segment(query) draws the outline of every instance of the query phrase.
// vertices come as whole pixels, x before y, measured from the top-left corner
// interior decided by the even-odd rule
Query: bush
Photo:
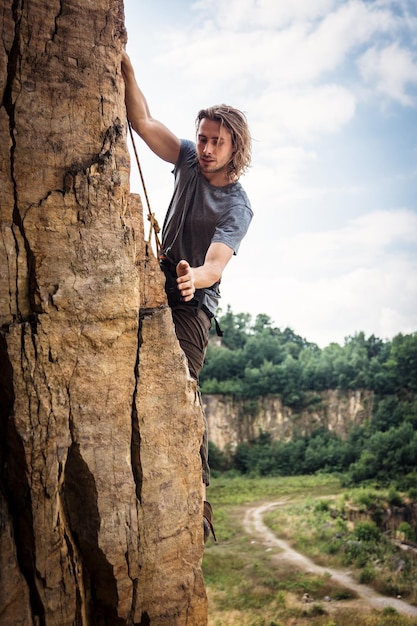
[[[375,571],[373,566],[371,565],[367,565],[361,572],[359,578],[359,582],[362,584],[368,584],[372,582],[374,580],[375,576]]]
[[[351,540],[347,540],[344,545],[344,549],[346,556],[346,563],[351,564],[355,560],[367,555],[365,548],[361,541]]]
[[[408,541],[415,541],[415,537],[416,538],[414,529],[410,526],[410,524],[406,522],[402,522],[399,526],[397,530],[397,532],[404,536],[404,539]]]
[[[354,503],[361,507],[361,510],[365,510],[373,509],[380,500],[380,495],[373,490],[369,489],[361,489],[357,494],[355,493],[353,500]]]
[[[389,606],[384,608],[383,613],[384,616],[393,615],[398,615],[398,611],[393,607]]]
[[[340,539],[335,538],[328,542],[326,544],[324,548],[324,552],[329,555],[334,555],[338,554],[342,545],[342,540]]]
[[[391,506],[395,506],[399,507],[403,506],[403,501],[400,495],[396,489],[392,485],[389,489],[388,497],[388,501]]]
[[[365,542],[377,541],[380,537],[380,531],[375,523],[371,521],[362,521],[357,523],[353,533],[357,540]]]
[[[417,500],[417,487],[411,487],[408,491],[407,496],[414,502],[416,502]]]
[[[327,500],[319,500],[314,503],[314,511],[319,513],[320,512],[325,512],[329,511],[330,506],[330,502]]]
[[[219,449],[213,442],[209,441],[208,444],[209,460],[209,464],[212,471],[216,472],[224,472],[230,469],[230,455]]]
[[[342,589],[339,589],[334,592],[334,596],[335,600],[340,601],[345,600],[349,600],[353,599],[357,597],[356,593],[353,590],[346,588]]]

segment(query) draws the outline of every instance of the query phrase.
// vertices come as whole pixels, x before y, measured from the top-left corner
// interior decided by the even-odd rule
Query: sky
[[[240,180],[251,201],[254,218],[239,251],[224,271],[221,288],[221,310],[269,316],[276,327],[288,328],[322,348],[334,342],[341,344],[360,331],[387,341],[399,333],[417,333],[417,4],[416,0],[215,0],[125,0],[125,19],[128,36],[127,50],[153,116],[160,120],[181,138],[195,139],[195,115],[202,108],[222,102],[234,106],[246,113],[253,140],[252,167]],[[161,162],[137,136],[135,140],[151,209],[161,225],[173,190],[172,165]],[[137,166],[132,154],[131,192],[143,194]]]

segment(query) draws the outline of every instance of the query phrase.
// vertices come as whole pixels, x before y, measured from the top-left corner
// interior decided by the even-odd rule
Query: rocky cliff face
[[[203,399],[207,420],[210,440],[221,450],[229,447],[233,450],[237,444],[257,437],[261,431],[270,433],[273,439],[288,440],[297,435],[309,435],[314,430],[321,427],[332,431],[342,437],[346,436],[352,426],[370,419],[372,414],[373,394],[368,391],[327,391],[311,394],[309,406],[298,412],[288,407],[284,406],[279,396],[270,396],[251,401],[237,400],[231,396],[211,395],[204,395]]]
[[[2,98],[0,113],[0,617],[1,626],[128,625],[202,626],[207,623],[206,597],[200,568],[203,550],[199,446],[203,426],[194,383],[189,377],[184,357],[176,339],[159,269],[148,246],[143,241],[141,200],[129,194],[129,171],[120,51],[125,39],[122,0],[79,0],[14,2],[3,0],[1,15],[0,83]]]

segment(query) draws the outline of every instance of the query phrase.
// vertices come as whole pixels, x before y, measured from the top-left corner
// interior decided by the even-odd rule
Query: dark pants
[[[184,304],[180,304],[172,307],[172,314],[175,327],[175,331],[181,347],[187,357],[190,376],[198,382],[199,375],[203,366],[205,354],[208,342],[209,332],[211,325],[211,321],[206,314],[200,308],[197,312],[194,306]],[[201,399],[200,391],[198,390],[204,423],[204,433],[200,451],[202,462],[202,472],[203,482],[208,486],[210,479],[210,471],[208,461],[208,440],[207,423]]]

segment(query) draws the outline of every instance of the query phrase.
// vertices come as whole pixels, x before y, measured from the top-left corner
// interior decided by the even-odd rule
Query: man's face
[[[220,186],[226,185],[230,182],[227,177],[228,166],[233,156],[234,152],[231,133],[223,126],[219,122],[204,118],[200,121],[197,133],[197,156],[202,173],[207,180],[212,184]]]

